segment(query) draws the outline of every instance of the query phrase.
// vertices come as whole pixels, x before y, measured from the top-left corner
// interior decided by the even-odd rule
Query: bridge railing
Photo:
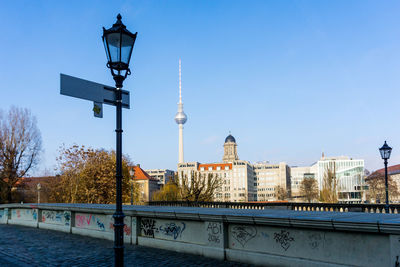
[[[319,211],[342,212],[355,212],[378,213],[385,213],[385,204],[357,204],[335,203],[311,203],[289,202],[273,202],[269,203],[241,202],[204,202],[182,201],[151,201],[147,203],[150,206],[163,206],[186,207],[220,208],[239,209],[254,209],[258,210],[267,209],[280,209],[302,211]],[[400,204],[389,204],[389,213],[394,213],[396,214],[400,213]]]
[[[327,204],[311,203],[216,203],[194,202],[190,203],[169,202],[176,207],[161,206],[167,203],[157,203],[159,206],[139,206],[129,205],[123,206],[125,216],[123,236],[125,243],[172,250],[182,253],[191,253],[223,260],[235,261],[262,266],[399,266],[400,253],[400,215],[395,214],[348,213],[325,212],[321,213],[305,212],[296,212],[287,209],[298,209],[305,210],[315,208],[337,209],[344,204]],[[10,204],[0,205],[0,224],[22,225],[111,240],[115,237],[113,216],[116,205],[90,204],[41,203],[39,204]],[[193,206],[206,206],[215,208],[198,208]],[[348,207],[361,205],[346,205]],[[42,231],[43,236],[48,231]],[[275,210],[279,208],[287,210]],[[258,210],[264,208],[269,210]]]

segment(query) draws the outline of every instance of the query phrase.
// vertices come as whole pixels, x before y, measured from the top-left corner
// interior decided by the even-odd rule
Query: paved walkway
[[[0,266],[19,266],[23,267],[28,266],[113,266],[114,260],[113,242],[105,240],[70,234],[54,231],[20,226],[12,225],[4,225],[0,224]],[[139,246],[125,245],[125,266],[214,266],[250,266],[242,264],[215,260],[199,256]]]

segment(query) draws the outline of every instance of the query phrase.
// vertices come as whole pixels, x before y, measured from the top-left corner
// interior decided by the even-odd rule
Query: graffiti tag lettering
[[[151,219],[142,219],[141,222],[141,228],[143,232],[144,236],[150,237],[154,238],[155,224],[155,220]]]
[[[216,243],[220,243],[220,241],[222,233],[222,224],[217,222],[209,222],[207,227],[208,237],[208,241],[211,242]]]
[[[233,226],[231,230],[232,235],[234,239],[235,239],[244,247],[246,243],[257,235],[257,231],[256,227],[252,226]]]
[[[182,227],[177,225],[173,222],[169,223],[167,223],[163,226],[161,226],[159,227],[159,231],[165,235],[170,236],[172,236],[175,240],[179,237],[181,237],[182,233],[185,229],[186,228],[186,224],[183,222],[181,222],[182,226]]]
[[[75,218],[76,220],[76,225],[77,227],[81,227],[85,226],[90,225],[91,220],[92,216],[92,214],[88,215],[90,216],[88,217],[85,215],[76,214]]]
[[[285,230],[281,230],[281,232],[279,233],[274,233],[274,238],[277,243],[280,243],[281,247],[286,251],[290,246],[291,244],[290,242],[294,241],[294,238],[292,237],[290,237],[290,232],[289,232]]]

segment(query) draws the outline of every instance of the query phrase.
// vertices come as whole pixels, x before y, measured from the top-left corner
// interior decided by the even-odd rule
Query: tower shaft
[[[183,141],[183,124],[179,124],[179,156],[178,163],[182,163],[184,162],[184,158]]]

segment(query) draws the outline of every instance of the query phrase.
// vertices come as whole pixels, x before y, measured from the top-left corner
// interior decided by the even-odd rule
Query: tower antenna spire
[[[182,92],[181,77],[181,59],[179,59],[179,103],[182,103],[182,95],[181,90]]]

